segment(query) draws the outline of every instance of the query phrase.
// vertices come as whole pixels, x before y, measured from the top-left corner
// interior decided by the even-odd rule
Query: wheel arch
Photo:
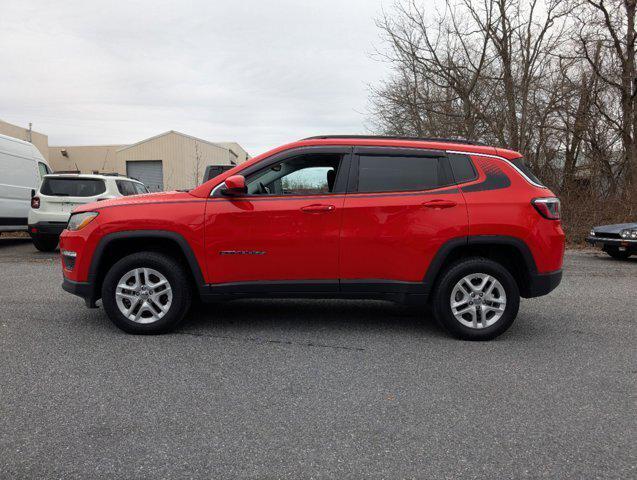
[[[463,258],[478,256],[490,259],[499,263],[511,273],[517,282],[522,297],[533,296],[531,290],[532,277],[537,275],[537,266],[528,245],[522,240],[516,237],[493,235],[479,235],[454,238],[448,241],[441,246],[431,262],[424,278],[424,282],[427,293],[431,292],[447,267],[453,263]]]
[[[88,278],[94,285],[95,298],[99,298],[101,294],[102,282],[109,268],[124,256],[141,251],[153,251],[163,253],[176,258],[182,263],[198,292],[201,292],[205,283],[201,269],[196,257],[189,243],[183,236],[176,232],[165,230],[139,230],[115,232],[105,235],[101,239],[92,255]]]

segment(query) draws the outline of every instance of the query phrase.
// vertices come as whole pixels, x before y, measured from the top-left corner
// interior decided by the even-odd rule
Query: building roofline
[[[159,134],[145,139],[132,144],[123,146],[116,151],[119,152],[142,144],[162,137],[170,134],[174,134],[197,141],[211,145],[226,150],[230,150],[230,149],[220,144],[189,135],[174,130],[170,130]]]
[[[128,145],[126,144],[101,144],[97,145],[49,145],[49,148],[91,148],[96,147],[94,148],[103,147],[124,147]]]
[[[5,120],[1,118],[0,117],[0,122],[26,131],[29,131],[29,128],[14,124]],[[44,136],[48,138],[48,135],[43,133],[42,132],[31,129],[31,133],[36,133],[36,134]]]

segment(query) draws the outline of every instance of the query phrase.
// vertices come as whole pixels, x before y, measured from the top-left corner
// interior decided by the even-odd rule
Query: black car
[[[204,183],[213,178],[230,169],[234,168],[237,165],[210,165],[206,167],[203,178],[202,183]]]
[[[586,241],[594,246],[599,246],[613,258],[622,259],[626,259],[632,255],[637,254],[637,222],[633,223],[628,223],[593,227]]]

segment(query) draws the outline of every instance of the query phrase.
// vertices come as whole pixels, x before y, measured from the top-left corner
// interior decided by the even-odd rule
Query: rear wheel
[[[59,242],[59,237],[56,235],[33,235],[32,238],[33,243],[37,250],[44,252],[51,252],[55,250]]]
[[[116,326],[129,333],[140,334],[156,334],[169,332],[177,327],[187,313],[191,303],[191,288],[189,280],[182,265],[169,256],[152,252],[144,252],[130,255],[121,259],[111,267],[104,280],[102,288],[102,302],[107,314]]]
[[[485,258],[475,257],[462,260],[449,267],[438,283],[433,295],[433,306],[436,319],[455,337],[467,340],[487,340],[497,337],[508,329],[516,318],[519,306],[519,291],[517,283],[509,271],[500,264]]]
[[[605,249],[606,253],[612,257],[613,258],[623,260],[628,258],[632,255],[631,251],[627,249],[623,251],[622,251],[617,247],[608,247],[606,248]]]

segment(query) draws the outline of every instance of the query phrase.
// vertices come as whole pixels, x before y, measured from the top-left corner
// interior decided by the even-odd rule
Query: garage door
[[[127,175],[140,181],[146,185],[151,192],[163,191],[163,179],[162,160],[154,160],[152,161],[127,161],[126,164]]]

